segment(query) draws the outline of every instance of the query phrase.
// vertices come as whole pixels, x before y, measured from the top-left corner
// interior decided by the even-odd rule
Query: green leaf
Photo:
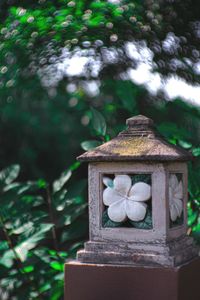
[[[103,16],[99,15],[100,16],[97,16],[93,18],[92,18],[88,21],[88,25],[92,27],[97,27],[100,23],[105,21],[105,18]]]
[[[181,140],[178,141],[178,142],[180,146],[186,149],[190,149],[192,146],[192,144],[188,142]]]
[[[16,254],[20,261],[24,262],[27,258],[29,250],[35,248],[39,241],[43,239],[45,235],[43,235],[53,227],[53,225],[51,224],[42,224],[39,226],[39,230],[35,233],[33,233],[30,237],[23,241],[18,245],[14,247],[14,251],[10,249],[4,253],[0,260],[0,264],[4,265],[5,267],[9,268],[13,265],[15,258],[16,260]]]
[[[42,247],[38,248],[37,248],[32,251],[32,254],[33,252],[35,256],[42,262],[49,265],[51,260],[51,257],[48,252],[46,248],[40,248]]]
[[[39,206],[44,203],[44,200],[42,196],[36,196],[28,195],[24,195],[23,197],[22,195],[22,199],[25,203],[29,204],[31,203],[33,207]]]
[[[0,244],[0,251],[4,251],[9,249],[9,246],[7,241],[1,241]]]
[[[194,148],[192,151],[193,155],[196,156],[200,156],[200,148]]]
[[[56,274],[56,276],[54,276],[54,280],[57,280],[55,281],[60,280],[64,282],[64,272],[59,272],[61,273]]]
[[[61,190],[62,188],[70,178],[72,174],[72,171],[70,170],[68,170],[62,173],[60,178],[55,181],[54,180],[53,187],[53,192],[55,193]]]
[[[102,143],[100,141],[94,140],[87,140],[89,141],[85,141],[81,143],[81,145],[82,149],[86,151],[91,150],[101,145]]]
[[[12,165],[9,167],[5,169],[3,169],[0,173],[0,181],[7,183],[5,184],[8,184],[12,183],[18,176],[20,171],[20,166],[16,164],[17,165]]]
[[[131,176],[132,182],[132,184],[134,184],[138,182],[143,182],[149,184],[151,184],[151,175],[147,174],[136,174],[138,175]]]
[[[200,232],[200,223],[198,224],[194,227],[194,232]]]
[[[34,266],[30,265],[30,266],[25,267],[21,270],[23,270],[23,272],[28,273],[32,272],[34,270]]]
[[[24,232],[33,228],[33,222],[29,222],[24,224],[23,225],[18,227],[18,228],[12,230],[11,233],[14,234],[20,234]]]
[[[37,182],[39,188],[43,189],[46,188],[47,184],[45,180],[43,179],[39,179]]]
[[[51,288],[51,300],[58,300],[63,299],[62,294],[64,293],[62,292],[64,289],[64,285],[63,287],[64,280],[60,280],[58,281],[57,282],[55,288],[52,290]],[[63,275],[63,272],[62,273]]]
[[[80,166],[81,165],[80,162],[77,161],[73,163],[69,168],[69,170],[73,171],[77,170]]]
[[[189,208],[188,211],[188,225],[191,226],[195,223],[197,219],[199,214],[198,211],[191,211],[193,210]]]
[[[5,192],[13,190],[17,192],[18,195],[22,194],[28,191],[30,192],[34,192],[39,190],[41,188],[38,185],[38,183],[34,181],[28,181],[24,183],[20,183],[16,182],[17,183],[12,183],[4,187],[3,191]]]
[[[92,126],[97,133],[102,136],[105,136],[106,132],[106,123],[104,118],[102,114],[95,109],[93,108],[91,108],[92,116]]]
[[[152,213],[150,209],[148,209],[144,220],[139,222],[137,222],[129,220],[129,223],[135,228],[139,229],[143,229],[148,230],[146,229],[151,229],[153,228],[152,219]]]
[[[28,251],[34,248],[38,243],[38,242],[44,238],[46,232],[47,232],[54,226],[51,224],[42,224],[39,226],[39,230],[26,240],[21,243],[20,245],[15,248],[15,250],[19,256],[22,262],[26,260],[28,253]]]
[[[104,228],[108,228],[107,227],[109,228],[122,227],[123,223],[124,222],[115,222],[111,220],[110,219],[108,215],[107,211],[106,209],[103,213],[102,220],[102,224]]]
[[[11,250],[7,250],[9,251],[6,251],[0,259],[0,264],[6,267],[7,268],[11,268],[13,264],[13,261],[15,257],[14,252]]]
[[[57,252],[54,250],[48,250],[48,251],[50,255],[55,257],[56,255],[57,257]]]
[[[50,283],[48,282],[47,282],[39,289],[40,293],[44,293],[44,292],[49,290],[53,288],[52,287]]]
[[[53,268],[55,270],[59,271],[63,271],[64,266],[62,266],[64,265],[58,262],[55,261],[50,263],[51,268]]]
[[[85,210],[87,206],[87,203],[83,203],[85,204],[79,205],[74,209],[72,209],[72,213],[68,215],[65,215],[64,218],[64,225],[69,225],[80,216],[82,215]]]

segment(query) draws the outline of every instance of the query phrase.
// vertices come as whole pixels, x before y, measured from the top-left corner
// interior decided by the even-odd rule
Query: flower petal
[[[132,182],[130,176],[126,175],[116,175],[114,181],[114,189],[115,189],[122,195],[127,196],[128,193],[131,187]]]
[[[170,207],[170,216],[172,221],[175,222],[178,216],[178,213],[176,208],[174,204],[173,203]]]
[[[125,199],[113,188],[107,187],[103,192],[103,203],[107,206],[108,206],[112,204],[121,200],[122,201]]]
[[[172,174],[171,174],[169,178],[169,186],[173,189],[171,190],[175,190],[179,183],[176,175]]]
[[[145,218],[147,206],[145,203],[137,202],[129,200],[127,200],[126,203],[126,213],[129,219],[133,221],[141,221]]]
[[[125,221],[127,216],[126,217],[125,206],[125,200],[123,201],[121,201],[111,204],[108,209],[108,215],[110,219],[111,220],[115,222],[121,222]]]
[[[130,191],[129,196],[130,199],[134,201],[146,201],[150,199],[151,195],[151,186],[143,182],[139,182],[135,184],[134,184]]]
[[[174,199],[174,204],[176,208],[178,216],[181,217],[181,215],[183,211],[183,204],[182,200],[175,198]]]
[[[174,191],[174,195],[172,195],[176,198],[181,199],[183,198],[183,185],[181,180],[178,185],[178,187],[177,185]]]

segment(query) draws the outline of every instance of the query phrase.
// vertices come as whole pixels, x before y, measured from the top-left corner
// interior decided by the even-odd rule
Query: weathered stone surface
[[[198,256],[198,250],[193,243],[193,239],[186,236],[187,230],[187,168],[186,164],[182,162],[160,163],[139,162],[133,163],[121,162],[120,164],[116,162],[96,162],[89,165],[89,207],[90,241],[85,244],[85,249],[78,253],[77,259],[82,262],[96,263],[144,265],[176,266],[188,261]],[[104,228],[102,224],[102,215],[104,208],[102,197],[103,188],[102,177],[106,174],[137,174],[139,173],[149,173],[152,177],[152,197],[153,219],[153,229],[148,230],[144,230],[133,228]],[[170,173],[181,173],[183,178],[184,193],[184,224],[170,229],[169,218],[168,181]]]
[[[185,163],[170,163],[166,164],[156,163],[129,163],[125,162],[117,163],[105,163],[92,163],[89,167],[89,213],[90,235],[90,240],[95,241],[115,241],[131,243],[135,241],[143,243],[143,242],[162,241],[170,238],[173,239],[187,233],[187,193],[184,189],[184,215],[185,223],[181,226],[176,227],[170,230],[169,221],[169,209],[167,181],[168,181],[168,172],[178,172],[183,174],[184,183],[187,183],[187,168]],[[102,213],[104,209],[102,198],[103,187],[102,186],[102,176],[108,174],[125,174],[123,173],[133,174],[144,173],[151,174],[152,178],[152,197],[153,219],[153,230],[144,230],[132,228],[103,228],[102,223]]]
[[[139,161],[143,160],[150,161],[184,161],[192,159],[192,156],[188,152],[181,148],[170,144],[163,139],[156,131],[153,125],[153,121],[143,116],[137,116],[127,120],[128,129],[120,133],[117,137],[106,143],[98,147],[91,151],[87,152],[77,158],[81,161]]]
[[[185,161],[192,157],[186,151],[168,143],[160,137],[154,128],[153,121],[143,116],[137,116],[127,120],[128,129],[120,133],[118,137],[91,151],[86,153],[77,159],[87,161],[92,161],[89,165],[89,219],[90,241],[85,244],[85,249],[78,252],[77,259],[82,262],[87,263],[93,263],[141,265],[149,265],[176,266],[188,261],[198,256],[198,250],[193,243],[193,240],[187,237],[187,166]],[[103,179],[104,176],[129,175],[137,175],[144,174],[151,175],[151,197],[152,219],[153,227],[147,230],[130,227],[118,227],[112,228],[103,226],[102,221],[103,212],[106,208],[103,203],[103,190],[104,192]],[[183,186],[183,196],[180,200],[183,201],[183,224],[171,227],[170,222],[169,183],[170,174],[181,174]]]
[[[144,243],[116,243],[112,242],[108,243],[96,242],[89,242],[85,244],[85,250],[78,251],[77,258],[80,262],[87,263],[103,263],[108,264],[131,265],[155,265],[167,267],[172,267],[177,266],[189,261],[198,256],[199,249],[195,245],[192,238],[186,237],[184,236],[176,240],[166,243],[162,242],[156,243],[150,243],[146,244]]]

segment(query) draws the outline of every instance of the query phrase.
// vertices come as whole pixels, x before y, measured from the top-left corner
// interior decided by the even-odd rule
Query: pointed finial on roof
[[[128,127],[141,126],[153,126],[154,124],[153,120],[142,115],[138,115],[133,117],[132,117],[126,120],[126,125],[127,123]]]
[[[128,125],[128,128],[120,133],[119,132],[119,136],[129,135],[133,136],[152,136],[152,137],[156,135],[158,136],[158,134],[155,129],[153,120],[145,116],[141,115],[137,115],[126,120],[126,125]]]

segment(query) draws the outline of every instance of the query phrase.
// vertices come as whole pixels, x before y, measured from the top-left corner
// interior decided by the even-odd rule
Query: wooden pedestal
[[[90,264],[75,262],[70,262],[65,265],[65,300],[147,300],[200,300],[200,259],[196,259],[179,267],[173,268],[151,267],[125,266]]]

